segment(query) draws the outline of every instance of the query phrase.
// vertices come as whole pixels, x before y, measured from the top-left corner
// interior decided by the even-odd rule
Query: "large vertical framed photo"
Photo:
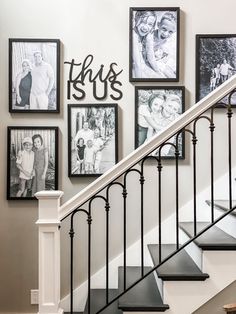
[[[154,86],[140,86],[135,88],[135,148],[136,148],[143,144],[156,135],[163,131],[168,125],[179,117],[185,110],[185,88],[182,86],[174,87],[164,86],[160,87]],[[170,159],[175,158],[175,145],[178,144],[179,158],[183,159],[185,157],[184,148],[184,134],[180,133],[177,141],[175,136],[168,140],[169,145],[164,145],[161,151],[161,157],[163,158]],[[156,150],[150,155],[159,156],[158,150]]]
[[[35,199],[34,194],[42,190],[58,190],[58,127],[30,127],[17,126],[15,127],[8,127],[8,140],[7,157],[7,200],[26,200]]]
[[[60,110],[60,39],[9,39],[9,112],[14,113],[24,113],[28,112],[33,113],[58,113]]]
[[[213,91],[219,86],[236,73],[236,34],[215,34],[211,35],[206,34],[202,35],[196,35],[196,101],[199,101]],[[228,104],[228,95],[218,102],[218,107],[222,107],[223,104]],[[231,98],[231,105],[236,108],[236,94],[234,93]]]
[[[179,80],[179,59],[180,13],[180,9],[177,7],[132,7],[130,10],[130,48],[129,77],[131,82],[157,82],[166,81],[170,82]]]
[[[104,173],[117,163],[118,159],[118,111],[117,104],[104,104],[92,104],[70,105],[68,107],[68,175],[71,177],[98,176]]]

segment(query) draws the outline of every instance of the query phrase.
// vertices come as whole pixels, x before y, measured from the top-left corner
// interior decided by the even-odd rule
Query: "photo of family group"
[[[196,70],[196,101],[200,100],[211,92],[219,86],[236,73],[236,35],[197,35],[196,40],[197,57]],[[231,99],[232,105],[236,105],[236,96],[234,93]],[[228,104],[228,97],[224,97],[219,103]]]
[[[135,105],[136,103],[135,112],[135,146],[136,148],[143,144],[156,135],[163,131],[168,125],[179,117],[185,111],[185,91],[184,87],[154,87],[156,86],[146,87],[136,87],[135,92]],[[169,144],[164,146],[161,151],[161,156],[165,158],[171,158],[175,157],[175,147]],[[180,154],[180,158],[184,158],[184,136],[182,133],[178,139],[178,149]],[[173,137],[167,142],[176,145],[176,137]],[[156,150],[151,154],[154,156],[158,156],[159,152]]]
[[[179,71],[179,66],[178,62],[179,56],[179,8],[131,8],[130,11],[130,81],[178,81]]]
[[[42,190],[56,190],[58,187],[57,176],[58,178],[57,169],[57,142],[58,131],[57,127],[8,127],[8,168],[7,199],[34,199],[34,194]]]
[[[118,139],[117,130],[117,106],[114,104],[101,104],[99,105],[69,105],[68,119],[69,153],[68,160],[69,176],[97,176],[102,174],[112,167],[117,161],[117,143]]]
[[[59,112],[59,80],[60,44],[59,40],[25,39],[9,39],[9,112]]]

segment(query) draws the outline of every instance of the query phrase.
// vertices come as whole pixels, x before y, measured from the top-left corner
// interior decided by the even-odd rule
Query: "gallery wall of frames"
[[[37,126],[37,119],[35,114],[35,125],[27,125],[27,114],[41,113],[45,115],[60,113],[61,67],[70,64],[70,76],[67,82],[67,94],[73,96],[77,103],[67,103],[68,150],[68,176],[77,178],[86,177],[96,177],[106,172],[118,162],[118,141],[119,135],[118,124],[119,102],[122,97],[122,82],[117,79],[121,71],[114,62],[109,65],[109,71],[104,75],[104,65],[94,74],[90,68],[94,58],[89,54],[82,65],[83,70],[73,79],[73,70],[76,66],[75,61],[61,63],[61,54],[62,44],[60,39],[44,39],[10,38],[9,43],[9,111],[12,115],[16,114],[14,121],[15,125],[8,125],[7,156],[8,168],[7,181],[7,200],[26,200],[35,199],[34,194],[41,190],[53,190],[58,189],[58,160],[59,130],[57,126]],[[135,149],[160,132],[181,115],[185,110],[185,87],[174,84],[179,81],[180,61],[180,29],[181,9],[177,7],[130,7],[129,18],[129,50],[127,49],[127,59],[129,59],[129,80],[133,86],[135,98],[134,105],[134,132],[128,132],[128,136],[135,136]],[[200,100],[234,74],[236,70],[236,34],[196,34],[196,101]],[[84,103],[80,101],[86,97],[82,87],[87,79],[92,85],[95,102]],[[171,146],[166,146],[162,153],[162,159],[174,159],[174,153]],[[180,155],[181,160],[185,158],[185,140],[183,134],[178,140]],[[18,126],[16,122],[19,115],[24,115],[25,121],[25,127]],[[102,93],[99,97],[97,83],[98,78]],[[236,99],[232,98],[233,106],[236,106]],[[221,103],[228,102],[226,97]],[[106,97],[110,92],[110,98]],[[175,137],[169,141],[175,141]]]

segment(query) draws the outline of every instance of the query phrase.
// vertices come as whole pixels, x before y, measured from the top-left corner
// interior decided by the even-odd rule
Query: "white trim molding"
[[[59,227],[60,221],[58,216],[60,204],[60,200],[63,194],[61,191],[42,191],[35,194],[39,201],[39,218],[37,222],[39,233],[39,310],[38,314],[62,314],[63,310],[59,307],[60,301],[60,234]]]

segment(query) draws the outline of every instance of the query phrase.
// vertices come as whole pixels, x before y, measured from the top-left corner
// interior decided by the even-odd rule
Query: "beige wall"
[[[59,151],[60,160],[59,169],[59,188],[65,191],[64,201],[89,184],[93,179],[79,178],[68,179],[67,174],[67,113],[66,84],[67,71],[62,62],[74,58],[80,62],[90,53],[95,56],[95,65],[108,64],[115,61],[124,70],[121,76],[124,96],[119,102],[119,155],[120,159],[132,151],[134,146],[133,122],[134,112],[134,87],[128,80],[129,7],[138,6],[179,6],[181,10],[180,73],[180,82],[173,85],[186,85],[186,108],[194,103],[195,85],[195,34],[212,33],[235,33],[235,18],[236,4],[235,0],[227,0],[227,3],[211,0],[190,1],[186,0],[147,0],[143,1],[139,0],[45,0],[38,1],[32,0],[1,0],[0,13],[0,104],[0,139],[1,143],[0,152],[0,175],[2,179],[0,188],[0,312],[37,312],[36,307],[30,305],[30,289],[37,289],[37,229],[34,223],[37,218],[37,205],[35,201],[6,201],[6,126],[29,125],[59,126],[60,130]],[[58,38],[62,41],[61,72],[61,114],[9,114],[8,109],[8,38]],[[183,182],[189,179],[190,172],[190,161],[189,156],[183,163]],[[187,185],[181,195],[181,200],[184,204],[189,199],[191,187]],[[172,206],[169,202],[163,217],[170,215]],[[84,102],[94,102],[91,91]],[[218,149],[217,154],[220,161],[227,159]],[[155,221],[150,219],[147,225],[147,229],[151,228]],[[201,176],[199,183],[202,189],[206,183]],[[217,166],[217,176],[225,171]],[[202,160],[202,167],[208,168],[208,163]],[[137,235],[133,234],[128,242],[133,242]],[[117,254],[119,250],[119,245],[114,250],[113,255]],[[114,216],[115,227],[118,233],[117,221]],[[167,167],[167,172],[171,173],[172,167]],[[216,116],[221,120],[221,112]],[[110,98],[106,102],[112,102]]]

